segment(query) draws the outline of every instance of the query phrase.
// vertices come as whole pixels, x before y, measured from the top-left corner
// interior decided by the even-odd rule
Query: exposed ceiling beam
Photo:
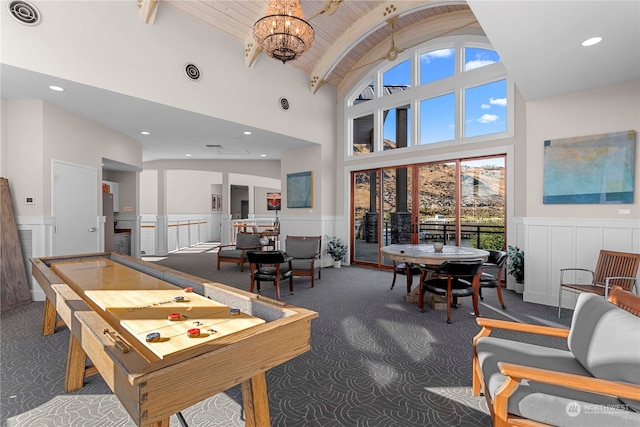
[[[157,11],[157,5],[160,0],[138,0],[138,5],[140,10],[139,15],[140,20],[147,24],[154,24]]]

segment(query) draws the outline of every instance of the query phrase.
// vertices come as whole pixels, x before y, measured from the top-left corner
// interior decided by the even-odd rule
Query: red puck
[[[187,333],[189,337],[197,337],[199,336],[201,332],[199,328],[192,328],[194,329],[189,329]]]
[[[168,319],[174,321],[180,320],[181,319],[181,315],[178,313],[172,313],[168,315]]]

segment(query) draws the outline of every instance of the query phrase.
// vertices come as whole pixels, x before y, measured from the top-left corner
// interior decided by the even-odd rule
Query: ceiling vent
[[[189,79],[194,80],[192,81],[197,81],[200,79],[201,75],[200,71],[196,65],[191,63],[187,63],[185,67],[185,73]]]
[[[218,144],[206,144],[206,147],[211,148],[222,148],[222,145]]]
[[[16,0],[8,3],[8,9],[12,17],[19,22],[25,25],[29,25],[31,26],[39,24],[41,20],[40,14],[37,8],[33,5],[26,1],[22,0]]]

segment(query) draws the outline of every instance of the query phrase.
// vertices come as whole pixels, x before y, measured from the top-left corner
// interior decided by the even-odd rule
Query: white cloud
[[[454,53],[454,49],[439,49],[441,50],[437,50],[429,52],[421,56],[421,58],[426,61],[425,62],[429,63],[431,59],[435,59],[444,58],[450,57]]]
[[[490,109],[491,107],[490,105],[486,104],[481,104],[481,107],[479,108],[484,109]]]
[[[465,66],[465,70],[468,71],[486,66],[495,63],[496,61],[485,59],[475,59],[477,60],[473,60],[466,62]]]
[[[483,124],[491,123],[494,122],[499,119],[499,116],[490,114],[485,114],[481,116],[477,121]]]
[[[490,98],[490,104],[495,105],[502,106],[506,106],[507,101],[506,98],[492,98],[494,97]]]

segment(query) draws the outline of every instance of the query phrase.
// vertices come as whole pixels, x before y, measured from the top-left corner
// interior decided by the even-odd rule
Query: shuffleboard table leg
[[[246,424],[247,427],[270,427],[270,418],[268,398],[266,382],[266,374],[263,372],[244,382],[241,385]]]
[[[44,336],[48,336],[54,334],[56,325],[57,314],[56,309],[53,303],[48,299],[50,298],[45,298],[43,317],[42,334]]]
[[[82,348],[81,344],[71,332],[70,334],[66,367],[65,386],[65,392],[70,392],[78,390],[82,388],[84,384],[86,357],[87,357],[85,352]]]

